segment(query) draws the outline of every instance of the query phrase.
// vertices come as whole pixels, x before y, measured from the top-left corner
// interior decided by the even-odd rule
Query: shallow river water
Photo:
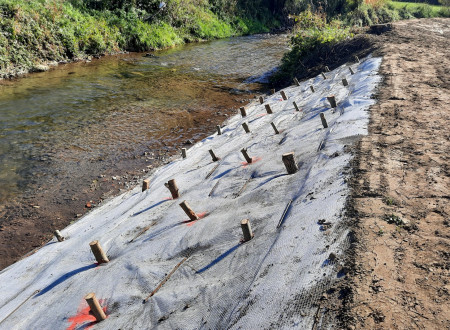
[[[188,114],[199,109],[209,108],[219,111],[229,107],[231,103],[223,98],[233,99],[230,93],[239,94],[257,91],[262,85],[251,83],[278,65],[280,57],[286,49],[286,36],[261,35],[226,39],[207,43],[187,45],[155,53],[156,58],[145,57],[141,54],[130,54],[105,58],[88,63],[80,63],[62,66],[53,71],[31,75],[27,78],[0,84],[0,203],[22,190],[39,177],[49,175],[47,162],[60,160],[80,162],[111,157],[113,153],[134,153],[139,149],[143,149],[155,140],[172,139],[181,135],[192,126],[193,117]],[[112,158],[122,158],[123,154]]]
[[[17,80],[0,82],[0,270],[34,247],[40,246],[51,237],[53,230],[62,228],[105,199],[140,182],[147,171],[165,162],[182,147],[189,148],[188,139],[194,143],[215,131],[215,127],[256,95],[268,89],[267,77],[279,64],[283,54],[287,49],[287,35],[255,35],[182,46],[154,53],[155,57],[147,57],[143,54],[129,54],[105,57],[98,60],[61,65],[48,72],[32,74]]]

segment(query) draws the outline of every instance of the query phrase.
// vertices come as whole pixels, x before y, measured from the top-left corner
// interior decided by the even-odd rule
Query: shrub
[[[271,78],[272,82],[279,82],[291,79],[298,70],[302,60],[314,55],[321,47],[327,47],[345,39],[349,38],[353,36],[349,27],[344,27],[341,21],[333,21],[327,24],[324,13],[314,13],[309,9],[296,17],[295,35],[291,39],[292,49],[283,56],[281,65],[279,71]]]

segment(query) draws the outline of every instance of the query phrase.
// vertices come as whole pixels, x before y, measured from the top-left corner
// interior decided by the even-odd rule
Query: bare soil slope
[[[449,218],[450,211],[449,194],[449,136],[450,38],[450,19],[406,20],[394,24],[393,30],[380,36],[380,52],[384,57],[381,70],[385,80],[379,91],[378,102],[371,110],[371,121],[368,135],[361,141],[355,163],[356,178],[353,183],[353,202],[357,242],[355,248],[354,272],[350,279],[351,301],[347,306],[348,318],[344,325],[359,329],[450,329],[449,288],[449,265],[450,241]]]

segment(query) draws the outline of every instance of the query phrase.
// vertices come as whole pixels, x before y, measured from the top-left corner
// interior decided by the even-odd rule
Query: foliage
[[[167,5],[163,8],[159,8],[160,0],[6,0],[0,0],[0,78],[15,72],[26,72],[51,61],[57,62],[86,57],[90,55],[113,53],[125,50],[132,51],[143,51],[163,48],[186,42],[227,37],[235,35],[260,32],[266,32],[272,27],[278,26],[279,22],[264,8],[259,10],[265,20],[258,20],[259,15],[246,15],[237,2],[221,0],[166,0]]]
[[[296,26],[295,27],[295,33],[291,40],[292,49],[284,55],[279,71],[272,77],[272,82],[284,80],[287,78],[291,79],[294,73],[303,59],[314,55],[320,48],[338,43],[338,42],[353,36],[349,27],[344,26],[340,21],[334,20],[327,24],[325,13],[321,12],[314,12],[308,9],[295,17]]]
[[[390,1],[387,5],[390,9],[395,10],[399,13],[400,18],[404,19],[417,18],[445,17],[450,17],[450,9],[447,4],[447,6],[442,6],[432,5],[421,3],[406,2]]]

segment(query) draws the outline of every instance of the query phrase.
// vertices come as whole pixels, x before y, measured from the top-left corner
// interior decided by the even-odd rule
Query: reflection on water
[[[52,177],[63,177],[86,163],[106,159],[113,162],[126,155],[132,155],[154,143],[181,136],[193,127],[195,119],[192,113],[199,109],[218,111],[229,104],[223,99],[233,97],[229,92],[244,93],[261,89],[257,79],[277,66],[286,46],[286,36],[250,36],[189,45],[155,53],[156,57],[144,57],[139,53],[106,58],[88,63],[80,63],[61,66],[50,72],[34,74],[16,81],[4,81],[0,85],[0,204],[43,176]]]

